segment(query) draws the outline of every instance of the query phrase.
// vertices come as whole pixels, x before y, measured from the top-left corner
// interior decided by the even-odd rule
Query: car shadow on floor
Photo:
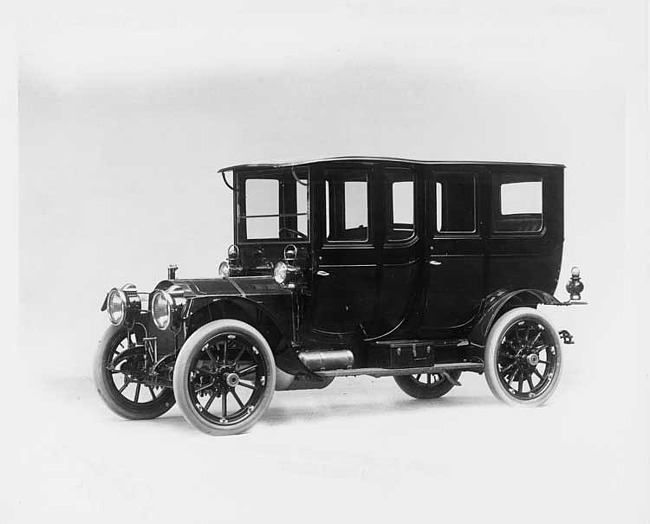
[[[436,410],[478,408],[488,406],[498,406],[499,402],[490,395],[478,395],[452,391],[447,396],[437,399],[423,400],[406,397],[397,397],[386,387],[375,387],[371,384],[358,384],[348,388],[340,387],[325,391],[308,391],[276,392],[270,406],[259,424],[273,426],[296,422],[308,423],[326,420],[385,415],[397,416],[415,413],[431,413]],[[100,414],[99,410],[108,408],[104,406],[95,389],[92,379],[88,377],[66,378],[46,379],[44,384],[61,411],[72,410],[77,416],[81,410],[91,416]],[[170,411],[157,419],[147,422],[151,423],[183,427],[187,424],[176,405]],[[124,423],[132,422],[124,419]]]
[[[488,405],[492,406],[499,405],[495,398],[474,396],[450,397],[428,400],[404,399],[382,402],[380,398],[376,397],[371,402],[365,401],[361,398],[355,402],[354,396],[349,396],[350,400],[344,403],[335,400],[325,403],[302,405],[298,402],[277,401],[275,398],[265,415],[261,420],[259,424],[278,425],[293,421],[319,421],[336,418],[341,419],[348,417],[352,418],[388,414],[395,416],[401,414],[422,412],[423,413],[443,409],[458,409]]]

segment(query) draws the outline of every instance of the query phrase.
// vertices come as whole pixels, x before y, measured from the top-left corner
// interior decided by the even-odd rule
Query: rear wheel
[[[554,392],[558,384],[562,368],[561,343],[557,332],[549,321],[535,309],[522,307],[507,312],[499,318],[490,331],[485,347],[485,373],[488,384],[494,395],[504,402],[513,405],[535,406],[543,404]]]
[[[97,390],[101,398],[113,412],[127,419],[139,420],[156,418],[169,410],[175,403],[173,391],[169,388],[145,385],[143,378],[146,372],[146,358],[144,346],[138,342],[144,335],[144,329],[137,324],[129,333],[123,326],[111,326],[105,333],[99,345],[94,364],[94,377]]]
[[[184,344],[176,361],[173,381],[174,389],[182,414],[188,422],[201,431],[213,435],[226,435],[244,432],[257,422],[268,408],[275,389],[276,377],[274,359],[269,345],[258,330],[241,321],[223,319],[206,324],[191,335]]]
[[[454,385],[445,375],[438,373],[436,374],[423,374],[395,376],[394,379],[398,386],[406,393],[414,398],[423,399],[430,399],[442,397],[452,389]],[[460,376],[461,371],[453,371],[448,373],[456,382]]]

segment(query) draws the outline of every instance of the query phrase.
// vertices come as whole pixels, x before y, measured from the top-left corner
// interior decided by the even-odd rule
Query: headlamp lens
[[[124,321],[126,314],[126,295],[120,290],[116,289],[112,289],[109,293],[107,304],[107,310],[110,322],[114,325],[119,325]]]
[[[218,271],[221,277],[226,277],[230,276],[230,265],[228,261],[224,261],[220,263]]]
[[[171,322],[171,304],[166,294],[158,290],[154,295],[152,299],[152,317],[155,325],[161,330],[166,330],[169,326]]]

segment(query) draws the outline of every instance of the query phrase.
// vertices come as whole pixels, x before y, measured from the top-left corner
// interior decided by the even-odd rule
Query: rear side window
[[[543,184],[539,177],[509,175],[503,178],[496,186],[494,192],[494,231],[509,233],[530,233],[541,232],[543,225]]]
[[[331,241],[368,241],[369,222],[368,201],[368,184],[366,171],[361,170],[329,170],[326,176],[326,240]]]
[[[476,232],[476,182],[475,175],[468,173],[450,173],[448,174],[437,174],[436,179],[436,227],[438,233],[454,233],[467,234]]]
[[[414,222],[414,181],[412,171],[404,169],[395,169],[391,168],[386,170],[388,192],[386,200],[387,212],[389,219],[387,237],[388,242],[398,242],[411,239],[415,235]]]

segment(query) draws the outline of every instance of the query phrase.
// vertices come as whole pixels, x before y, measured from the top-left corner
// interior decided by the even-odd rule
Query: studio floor
[[[8,475],[2,492],[3,522],[274,522],[346,522],[361,519],[367,522],[445,521],[468,522],[636,522],[641,496],[640,458],[635,450],[633,408],[586,379],[578,364],[581,356],[566,351],[564,378],[552,402],[540,409],[509,409],[493,398],[482,376],[471,374],[461,376],[462,385],[437,401],[415,401],[401,392],[390,378],[340,378],[324,391],[277,392],[265,417],[246,435],[218,438],[206,436],[187,424],[176,407],[156,421],[121,421],[102,404],[90,378],[43,378],[19,400],[12,401],[20,428],[7,450]]]

